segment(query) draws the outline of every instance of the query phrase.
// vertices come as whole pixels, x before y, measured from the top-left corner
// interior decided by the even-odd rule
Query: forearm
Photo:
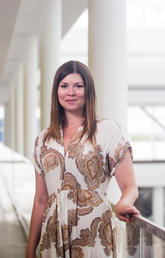
[[[138,190],[136,185],[135,178],[133,170],[132,161],[130,155],[131,154],[127,151],[125,155],[125,157],[115,172],[115,176],[121,191],[122,195],[119,201],[115,207],[115,211],[118,218],[124,221],[129,222],[129,218],[127,220],[128,214],[133,215],[140,215],[139,211],[135,208],[134,203],[137,198],[138,198]]]
[[[135,201],[138,197],[138,191],[136,186],[127,188],[122,191],[122,195],[118,203],[116,204],[115,209],[116,214],[119,219],[125,221],[125,222],[129,222],[131,219],[132,218],[126,215],[138,215],[141,213],[135,208],[134,203]]]
[[[131,187],[127,187],[122,190],[122,195],[120,201],[121,201],[127,205],[133,205],[136,200],[138,197],[138,190],[137,186],[133,186]]]
[[[26,256],[27,258],[34,257],[31,255],[35,255],[36,249],[38,245],[40,239],[41,229],[43,215],[45,207],[45,202],[41,203],[35,200],[34,201],[33,209],[32,213],[30,226],[30,230],[28,243],[27,247]]]

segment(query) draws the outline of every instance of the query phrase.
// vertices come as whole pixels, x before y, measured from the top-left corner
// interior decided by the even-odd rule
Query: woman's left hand
[[[131,222],[131,218],[134,216],[140,215],[139,209],[138,211],[134,205],[130,205],[125,203],[120,200],[115,207],[115,211],[116,215],[118,218],[119,219],[128,223]]]

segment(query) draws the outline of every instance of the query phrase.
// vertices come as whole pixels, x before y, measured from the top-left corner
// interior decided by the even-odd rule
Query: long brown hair
[[[48,132],[44,140],[44,142],[48,139],[55,138],[53,139],[59,140],[61,136],[60,133],[60,129],[63,123],[64,118],[65,119],[63,107],[60,104],[58,98],[58,93],[57,93],[60,81],[69,74],[73,73],[77,73],[80,74],[83,80],[85,88],[85,103],[83,112],[84,118],[82,134],[81,133],[80,140],[86,133],[87,137],[87,138],[91,143],[95,143],[96,121],[95,93],[94,82],[89,70],[87,66],[78,61],[68,61],[59,67],[55,75],[53,83],[52,93],[51,106],[50,121],[50,125],[48,129]]]

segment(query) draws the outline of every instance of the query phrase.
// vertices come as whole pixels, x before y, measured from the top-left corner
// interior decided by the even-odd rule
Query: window
[[[4,135],[3,131],[4,133],[4,107],[2,106],[0,106],[0,142],[3,142]]]
[[[165,106],[132,106],[128,108],[128,133],[130,137],[132,144],[134,152],[134,160],[165,160],[165,154],[164,150],[165,142]]]

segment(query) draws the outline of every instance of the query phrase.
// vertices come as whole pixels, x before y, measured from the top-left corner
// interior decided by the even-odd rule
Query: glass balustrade
[[[145,217],[138,216],[134,221],[126,226],[127,234],[127,256],[125,257],[131,258],[129,257],[140,258],[165,258],[165,228],[157,226],[157,225],[149,220],[144,218]]]

